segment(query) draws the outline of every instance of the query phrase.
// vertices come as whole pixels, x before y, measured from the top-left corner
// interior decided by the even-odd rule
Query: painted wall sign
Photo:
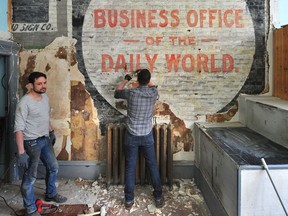
[[[100,1],[92,0],[86,12],[82,32],[82,44],[84,61],[87,72],[91,80],[99,92],[115,108],[114,89],[126,73],[133,71],[139,68],[147,68],[152,72],[153,80],[159,85],[160,100],[168,104],[173,112],[187,122],[193,122],[196,114],[215,113],[232,100],[242,87],[250,71],[255,50],[255,41],[254,30],[251,16],[244,0],[228,1],[192,1],[187,0],[175,1],[155,1],[151,2],[137,0],[129,1]]]
[[[49,0],[49,10],[48,14],[49,18],[49,22],[41,22],[37,23],[33,22],[25,23],[13,23],[12,26],[12,31],[21,33],[23,32],[27,33],[40,32],[53,32],[57,31],[57,1],[53,0]]]

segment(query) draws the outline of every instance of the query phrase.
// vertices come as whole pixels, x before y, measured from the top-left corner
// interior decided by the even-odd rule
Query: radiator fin
[[[125,145],[124,141],[125,129],[126,131],[124,124],[109,124],[108,127],[106,136],[107,146],[107,169],[106,177],[107,185],[114,184],[124,184],[125,168],[125,155],[124,151]],[[155,150],[156,158],[160,174],[162,184],[168,184],[172,187],[173,169],[173,162],[172,129],[171,125],[165,125],[167,124],[159,125],[158,124],[153,127],[153,133],[155,145]],[[135,179],[136,184],[144,184],[149,183],[149,174],[148,170],[146,166],[145,159],[141,151],[138,155],[136,164]]]

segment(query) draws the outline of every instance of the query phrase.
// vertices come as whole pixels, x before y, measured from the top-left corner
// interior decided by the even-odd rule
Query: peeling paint
[[[51,68],[52,67],[48,64],[50,63],[48,63],[45,68],[45,71],[48,72]]]
[[[65,48],[61,47],[59,47],[58,51],[55,56],[56,57],[60,58],[61,59],[66,59],[67,61],[67,52]]]
[[[26,68],[24,72],[26,73],[24,74],[31,73],[34,71],[35,67],[35,65],[36,55],[32,55],[30,56],[29,56],[26,66]]]
[[[63,135],[62,145],[61,149],[62,149],[60,153],[58,154],[57,159],[58,160],[68,160],[69,158],[69,154],[66,149],[67,141],[67,135]]]
[[[77,60],[75,51],[73,50],[72,49],[70,56],[70,65],[73,66],[76,64],[77,64]]]
[[[155,106],[154,113],[154,119],[157,124],[157,118],[161,119],[162,117],[167,120],[167,116],[169,116],[170,122],[173,128],[172,132],[173,138],[173,153],[176,153],[182,150],[187,151],[193,151],[193,141],[192,130],[187,128],[186,127],[185,122],[176,116],[171,110],[168,104],[164,103],[160,101],[157,101]],[[127,106],[126,101],[117,101],[114,106],[118,109],[122,109],[127,110]]]
[[[175,153],[181,151],[182,149],[185,151],[192,151],[193,149],[193,143],[192,130],[187,128],[186,127],[185,122],[176,116],[175,115],[171,110],[168,104],[158,101],[155,106],[154,115],[159,116],[170,116],[170,123],[173,127],[172,133],[173,137],[174,154]]]
[[[238,109],[238,103],[235,104],[235,105],[230,108],[227,112],[221,113],[210,114],[206,115],[206,121],[209,122],[223,122],[231,120],[233,116],[237,113]]]
[[[36,55],[31,55],[30,57],[29,55],[26,65],[26,69],[25,67],[24,73],[20,78],[20,84],[23,91],[24,92],[28,91],[27,90],[26,87],[28,83],[28,78],[30,74],[34,71],[35,67]]]
[[[71,83],[71,131],[72,129],[71,138],[72,143],[71,150],[71,160],[96,160],[98,159],[99,133],[99,122],[95,122],[95,117],[96,113],[93,111],[94,107],[93,101],[90,96],[86,90],[84,85],[81,82],[73,81]]]
[[[78,82],[77,85],[73,85],[71,89],[71,108],[72,110],[76,110],[80,111],[85,109],[85,103],[87,95],[87,93],[84,85],[80,82]]]
[[[54,147],[55,153],[59,160],[98,160],[98,157],[105,160],[102,155],[106,155],[105,152],[106,151],[103,139],[100,133],[98,116],[92,99],[90,95],[86,90],[83,74],[79,71],[76,56],[75,48],[76,40],[63,37],[58,37],[51,44],[43,49],[27,50],[23,49],[19,52],[20,64],[19,62],[20,72],[20,84],[24,92],[26,84],[28,83],[27,78],[32,71],[43,71],[47,76],[47,94],[50,100],[51,112],[51,122],[52,126],[55,130],[56,140]]]

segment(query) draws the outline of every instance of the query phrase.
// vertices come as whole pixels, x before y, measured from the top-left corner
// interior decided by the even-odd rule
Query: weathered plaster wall
[[[267,12],[265,0],[207,1],[194,1],[193,4],[187,0],[167,2],[157,1],[109,1],[83,0],[61,1],[48,0],[39,2],[28,0],[24,2],[20,0],[13,0],[13,21],[14,39],[24,47],[21,57],[21,75],[27,74],[37,69],[48,73],[49,81],[48,95],[52,98],[52,116],[54,124],[60,128],[57,134],[58,141],[55,148],[60,160],[105,160],[105,141],[106,125],[115,122],[123,122],[125,114],[125,102],[113,99],[113,91],[125,74],[139,67],[148,67],[152,72],[153,79],[159,86],[160,98],[156,106],[154,121],[170,123],[174,126],[174,153],[179,152],[178,159],[184,158],[193,159],[193,147],[192,126],[195,121],[230,121],[238,111],[236,100],[239,93],[258,94],[265,89],[266,57]],[[62,46],[69,38],[60,38],[71,34],[76,40],[66,48]],[[76,72],[78,78],[71,78],[72,67]],[[33,10],[30,16],[24,15]],[[33,48],[44,48],[38,51]],[[23,79],[19,82],[24,86]]]
[[[84,77],[78,69],[75,53],[75,46],[76,40],[65,37],[57,37],[54,42],[49,45],[44,49],[30,50],[22,50],[20,53],[20,84],[21,88],[20,95],[26,92],[27,76],[34,71],[41,71],[47,74],[47,93],[50,99],[51,113],[51,123],[55,131],[56,138],[56,143],[54,147],[58,160],[98,160],[98,146],[101,142],[101,138],[99,132],[99,122],[97,117],[97,113],[95,109],[90,95],[85,88],[84,81]]]

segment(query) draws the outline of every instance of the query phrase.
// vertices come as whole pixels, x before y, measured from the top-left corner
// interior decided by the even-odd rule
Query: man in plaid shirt
[[[127,110],[126,126],[125,143],[125,156],[126,160],[125,177],[125,209],[130,210],[134,203],[135,172],[138,150],[142,150],[148,166],[152,183],[154,189],[153,194],[155,199],[156,207],[160,208],[164,206],[164,199],[162,193],[162,187],[158,168],[156,160],[152,127],[153,127],[152,122],[153,113],[155,104],[158,98],[158,94],[157,87],[150,81],[151,77],[151,73],[146,69],[138,70],[137,80],[139,84],[138,88],[128,89],[125,88],[126,84],[133,78],[127,74],[124,79],[119,85],[115,91],[114,97],[119,98],[126,99],[128,107]]]

